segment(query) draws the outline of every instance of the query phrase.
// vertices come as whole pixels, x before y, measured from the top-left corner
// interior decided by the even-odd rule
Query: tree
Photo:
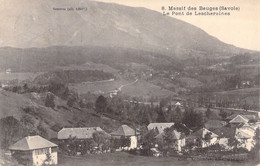
[[[211,132],[207,132],[202,139],[206,144],[208,146],[210,143],[212,136],[211,138],[212,134]]]
[[[191,132],[189,128],[187,128],[184,124],[180,123],[176,123],[170,128],[172,128],[177,131],[186,134],[184,135],[189,135],[190,133]]]
[[[54,108],[55,107],[54,96],[52,93],[48,93],[45,100],[45,106],[48,107]]]
[[[156,142],[156,138],[155,138],[158,133],[154,130],[151,130],[146,133],[142,135],[141,140],[142,144],[141,142],[142,146],[142,153],[145,155],[151,155],[152,151],[151,153],[151,148],[153,148],[154,147]]]
[[[207,118],[209,119],[211,114],[211,112],[210,108],[207,108],[206,114],[205,112]]]
[[[194,108],[186,108],[184,114],[182,122],[183,123],[188,127],[191,128],[200,128],[204,125],[203,114],[199,112],[197,113],[192,109]]]
[[[130,139],[131,138],[122,136],[120,137],[121,147],[129,147],[130,145]]]
[[[43,161],[43,165],[49,165],[49,164],[52,160],[51,154],[49,153],[50,152],[46,153],[46,158],[44,162]]]
[[[95,105],[96,111],[99,113],[105,112],[107,107],[107,99],[102,95],[100,95],[97,99]]]
[[[175,145],[176,141],[175,136],[173,132],[174,131],[173,128],[167,128],[163,130],[165,131],[164,132],[165,134],[163,135],[164,145],[166,145],[168,150],[172,149],[176,150],[178,149],[175,149]]]
[[[29,88],[28,87],[27,83],[26,82],[23,86],[23,90],[26,92],[27,92]]]
[[[238,149],[239,141],[235,138],[232,137],[228,139],[228,145],[231,147],[233,147],[233,150],[236,151]]]
[[[150,117],[149,113],[144,110],[140,110],[138,115],[137,118],[140,125],[146,125],[147,126],[150,122],[150,120],[149,115]]]
[[[177,123],[181,123],[182,119],[182,114],[181,110],[179,106],[177,106],[171,115],[171,121]]]
[[[28,131],[27,130],[17,119],[12,116],[10,116],[0,119],[0,132],[1,140],[0,144],[2,149],[7,149],[10,145],[16,141],[17,137],[24,137],[28,135]]]
[[[226,119],[228,115],[222,108],[219,113],[219,116],[223,117],[222,118],[222,119]]]
[[[39,130],[39,135],[40,135],[46,138],[48,137],[48,133],[45,127],[44,126],[42,121],[40,121],[38,127],[37,125],[38,132]]]
[[[158,115],[156,121],[157,122],[161,123],[166,122],[166,120],[164,114],[162,110],[162,108],[160,108],[158,112]]]
[[[93,139],[98,145],[98,147],[103,144],[105,143],[106,137],[105,133],[98,131],[96,132],[94,132],[93,135]]]
[[[67,104],[69,107],[73,107],[77,100],[77,98],[73,95],[71,95],[68,99]]]
[[[260,156],[259,158],[260,154],[259,150],[260,148],[260,128],[257,128],[255,132],[255,136],[253,138],[255,142],[256,142],[254,147],[252,149],[250,153],[252,155],[252,159],[253,159],[258,162],[260,161]]]
[[[33,119],[30,115],[24,114],[26,115],[23,115],[20,120],[20,121],[23,126],[23,127],[27,129],[28,133],[33,134],[35,134],[35,128],[34,124],[35,126],[35,121]]]

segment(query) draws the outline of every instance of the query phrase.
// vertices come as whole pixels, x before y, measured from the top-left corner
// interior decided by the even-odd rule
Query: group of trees
[[[32,86],[31,84],[31,86],[26,83],[22,85],[19,85],[9,86],[2,88],[8,91],[12,91],[12,92],[21,94],[25,93],[29,93],[33,92],[40,93],[45,92],[49,89],[48,88],[47,86],[34,85]]]
[[[1,148],[4,149],[8,148],[11,145],[17,140],[29,135],[41,135],[41,136],[46,138],[48,137],[48,133],[46,128],[43,122],[42,121],[36,122],[35,119],[33,119],[31,115],[25,114],[21,117],[20,121],[12,116],[9,116],[2,119],[0,119],[0,131],[1,135],[0,136]]]
[[[40,85],[46,85],[52,83],[67,83],[65,84],[72,83],[78,83],[90,81],[97,81],[110,79],[114,78],[114,75],[113,74],[97,70],[62,70],[60,71],[51,71],[38,76],[34,79],[34,82]]]
[[[66,100],[69,107],[72,107],[76,105],[79,105],[81,101],[81,106],[84,107],[84,103],[80,100],[77,93],[73,91],[69,90],[68,86],[64,83],[51,82],[47,85],[29,85],[25,83],[24,85],[20,85],[9,87],[5,87],[5,90],[11,91],[17,93],[33,93],[31,92],[40,93],[47,93],[45,100],[45,106],[48,107],[55,108],[55,96],[57,96],[64,100]]]
[[[153,106],[153,104],[149,105],[141,104],[137,102],[135,103],[131,103],[123,101],[123,99],[118,96],[111,99],[108,99],[101,95],[97,99],[95,103],[95,108],[98,113],[103,114],[112,118],[125,122],[137,124],[143,126],[143,125],[147,126],[149,123],[156,122],[162,123],[165,122],[169,122],[182,123],[186,124],[189,128],[198,128],[204,125],[204,121],[203,114],[199,112],[194,111],[192,107],[185,107],[184,113],[178,106],[172,109],[170,105],[166,110],[162,101],[159,105]]]

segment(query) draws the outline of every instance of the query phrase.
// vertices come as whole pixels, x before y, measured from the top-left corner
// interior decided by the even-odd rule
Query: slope
[[[26,48],[35,47],[46,47],[58,45],[73,46],[89,46],[133,48],[143,50],[151,50],[155,52],[161,52],[168,55],[187,56],[229,56],[242,50],[226,44],[211,36],[202,30],[194,26],[174,18],[164,16],[160,13],[143,8],[135,8],[115,4],[89,1],[72,0],[65,0],[61,1],[55,0],[36,1],[32,0],[25,0],[22,5],[15,5],[21,2],[17,0],[3,0],[0,5],[0,19],[9,18],[8,20],[1,23],[0,28],[1,36],[0,46],[6,46]],[[56,10],[53,8],[74,8],[74,10]],[[83,7],[87,9],[78,11],[75,9],[78,7]]]

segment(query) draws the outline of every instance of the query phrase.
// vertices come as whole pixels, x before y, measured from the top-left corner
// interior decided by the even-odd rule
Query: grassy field
[[[85,94],[89,92],[94,93],[101,93],[105,94],[118,88],[122,85],[124,85],[129,83],[132,81],[120,80],[117,80],[113,81],[108,81],[100,82],[96,82],[90,83],[92,82],[85,83],[81,83],[71,84],[70,83],[69,88],[76,91],[80,94]]]
[[[248,162],[244,162],[238,163],[240,162],[222,161],[194,161],[190,160],[186,161],[178,161],[178,159],[173,157],[158,157],[160,158],[153,157],[149,157],[132,155],[127,153],[119,152],[115,152],[117,153],[109,153],[97,155],[91,155],[75,157],[65,156],[59,156],[59,165],[64,166],[118,166],[174,166],[227,166],[251,166],[255,164]]]
[[[87,62],[87,63],[80,65],[74,65],[64,66],[60,66],[56,67],[56,69],[69,70],[95,70],[104,71],[106,72],[115,74],[119,71],[107,65],[103,64],[99,64],[92,62]]]
[[[148,98],[152,96],[161,97],[166,97],[172,95],[176,94],[175,93],[171,91],[164,89],[158,86],[142,80],[140,81],[139,81],[134,84],[127,86],[126,85],[123,89],[122,87],[122,92],[128,95],[133,96],[139,96],[146,97]]]
[[[76,91],[80,94],[85,94],[89,92],[97,94],[107,94],[112,91],[119,88],[122,87],[121,91],[125,94],[134,97],[141,97],[139,96],[148,97],[154,96],[161,97],[165,97],[170,95],[174,95],[174,92],[167,90],[155,85],[145,81],[141,80],[139,80],[135,82],[134,80],[130,81],[119,79],[120,80],[102,82],[86,83],[70,84],[69,88]],[[122,85],[127,85],[123,87],[122,86]]]
[[[226,98],[227,100],[229,99],[233,99],[237,100],[241,104],[247,103],[251,105],[254,104],[256,104],[256,106],[259,102],[259,95],[260,89],[258,88],[243,88],[245,89],[240,89],[228,91],[220,92],[215,93],[217,98]]]

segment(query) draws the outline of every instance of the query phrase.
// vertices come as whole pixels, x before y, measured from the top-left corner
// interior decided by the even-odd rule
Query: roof
[[[229,116],[225,119],[230,120],[234,119],[237,115],[240,115],[238,114],[233,114]]]
[[[205,128],[202,128],[200,129],[188,136],[189,137],[202,138],[206,137],[205,136],[208,132],[213,134],[210,136],[213,137],[218,137],[218,135],[209,130]]]
[[[217,120],[210,120],[205,123],[205,128],[211,129],[212,127],[213,129],[222,127],[226,125],[226,122],[225,121]]]
[[[256,136],[255,135],[255,131],[254,128],[253,128],[249,126],[244,126],[238,129],[238,130],[243,132],[252,137]]]
[[[99,127],[86,127],[84,128],[65,128],[61,129],[58,133],[58,139],[67,139],[71,137],[76,137],[78,139],[88,139],[93,138],[93,133],[98,132],[102,132],[108,136],[111,136]]]
[[[234,127],[221,127],[223,128],[219,128],[213,131],[220,137],[223,138],[234,138],[236,133],[236,128]]]
[[[229,123],[248,123],[249,120],[246,118],[240,115],[237,115],[236,117],[232,119]]]
[[[29,136],[22,139],[17,142],[8,148],[11,150],[19,150],[24,151],[38,149],[51,147],[55,147],[59,146],[45,139],[38,135],[34,136]]]
[[[173,123],[151,123],[147,126],[148,130],[156,129],[157,128],[159,132],[159,133],[163,133],[163,132],[165,128],[169,128],[175,124]]]
[[[248,115],[237,114],[233,114],[231,115],[225,119],[230,120],[231,120],[235,118],[235,117],[239,115],[243,117],[244,118],[248,119],[249,120],[255,120],[256,118],[256,116],[254,115],[250,115],[246,114]]]
[[[109,133],[113,136],[132,136],[136,135],[136,134],[135,130],[126,125],[121,125],[119,128],[111,133]]]
[[[245,132],[247,131],[242,130],[238,130],[240,129],[236,130],[236,138],[241,139],[245,138],[248,139],[253,138],[254,134],[253,136],[249,133]]]
[[[181,139],[181,132],[175,131],[177,130],[172,130],[171,133],[172,131],[173,139],[177,140]],[[163,139],[163,138],[165,134],[165,132],[164,132],[160,134],[159,134],[154,138],[158,139]]]

